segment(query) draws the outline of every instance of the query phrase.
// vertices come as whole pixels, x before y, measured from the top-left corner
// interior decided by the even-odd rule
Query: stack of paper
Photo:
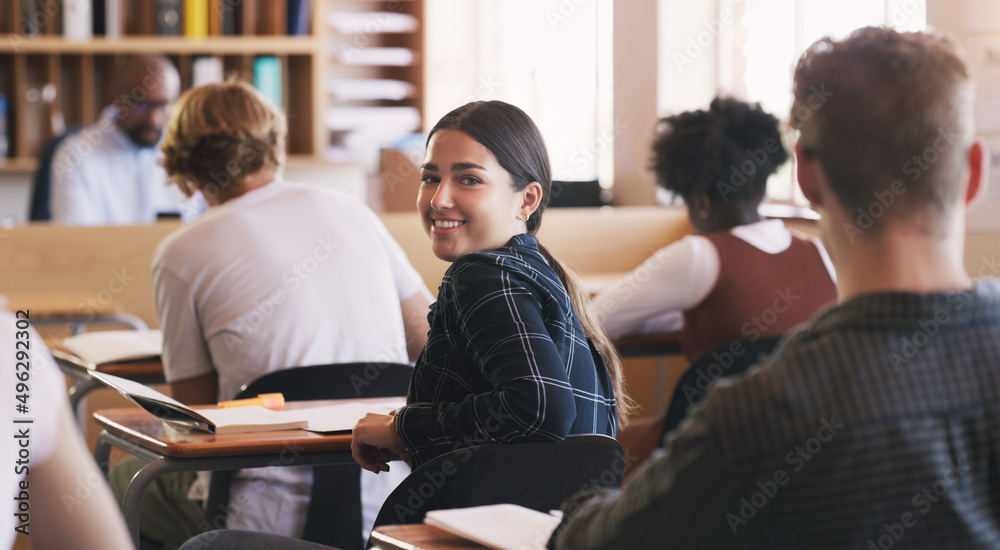
[[[413,32],[418,29],[419,23],[416,18],[408,14],[388,12],[331,12],[327,17],[327,24],[332,28],[343,34],[367,34]]]
[[[414,85],[406,81],[387,79],[346,79],[332,78],[327,80],[325,89],[338,99],[346,101],[353,100],[403,100],[414,93]]]
[[[380,66],[408,66],[414,63],[415,55],[414,51],[404,47],[377,47],[361,48],[353,47],[335,47],[333,53],[342,64],[349,65]]]
[[[426,514],[425,523],[445,530],[467,539],[497,550],[544,550],[552,533],[561,521],[560,516],[547,514],[512,504],[498,504],[468,508],[431,511]]]

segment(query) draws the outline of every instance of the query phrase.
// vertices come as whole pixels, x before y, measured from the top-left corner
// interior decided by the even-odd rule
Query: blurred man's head
[[[153,147],[159,142],[163,134],[168,117],[168,110],[180,93],[180,78],[174,65],[164,56],[138,55],[128,59],[116,75],[116,87],[117,91],[114,103],[118,110],[118,125],[139,147]]]
[[[812,45],[799,60],[794,77],[794,102],[790,116],[792,126],[800,130],[799,147],[803,159],[818,161],[830,190],[850,221],[857,217],[858,224],[843,229],[857,232],[848,238],[877,236],[884,228],[899,221],[930,237],[943,235],[956,211],[973,141],[973,86],[970,70],[959,47],[948,37],[926,33],[900,33],[889,28],[861,28],[839,42],[825,38]]]

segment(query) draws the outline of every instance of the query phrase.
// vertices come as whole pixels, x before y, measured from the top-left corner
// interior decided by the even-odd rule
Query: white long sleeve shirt
[[[677,331],[683,326],[683,312],[696,306],[706,298],[715,286],[720,274],[720,261],[716,248],[707,238],[697,235],[690,235],[656,252],[642,264],[611,285],[602,290],[595,298],[595,306],[604,328],[612,340],[627,335]],[[791,244],[792,235],[781,220],[767,220],[732,228],[730,233],[766,253],[775,254],[785,251]],[[825,250],[817,239],[813,239],[832,279],[836,280],[832,264]]]

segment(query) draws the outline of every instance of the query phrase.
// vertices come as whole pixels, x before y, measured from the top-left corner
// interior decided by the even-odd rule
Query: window
[[[678,80],[700,78],[699,82],[692,82],[686,94],[661,89],[659,111],[664,114],[707,106],[712,95],[727,95],[758,103],[767,111],[785,121],[791,105],[792,76],[796,62],[806,47],[824,36],[843,38],[854,29],[871,25],[886,25],[901,30],[922,30],[925,25],[925,5],[923,0],[841,0],[835,3],[806,0],[716,0],[714,8],[699,7],[697,13],[678,23],[676,19],[681,5],[674,0],[660,0],[661,34],[667,24],[676,34],[679,24],[687,31],[687,41],[661,41],[660,58],[661,73],[669,74],[676,87]],[[769,196],[772,200],[805,203],[795,183],[792,166],[789,162],[769,180]],[[702,59],[689,54],[702,53]]]
[[[502,100],[521,107],[539,126],[549,151],[554,180],[599,180],[609,185],[612,178],[614,119],[611,112],[611,0],[438,0],[427,4],[427,56],[433,58],[434,68],[427,72],[426,125],[431,126],[451,109],[473,100]]]

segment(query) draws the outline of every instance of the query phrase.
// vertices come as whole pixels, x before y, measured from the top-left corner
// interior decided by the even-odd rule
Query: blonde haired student
[[[380,220],[359,200],[328,189],[285,181],[282,176],[287,125],[284,113],[246,82],[227,82],[194,88],[181,96],[172,114],[163,147],[167,173],[187,194],[200,191],[211,208],[197,220],[165,238],[155,253],[152,269],[158,317],[164,336],[163,367],[175,397],[184,403],[209,403],[234,398],[241,386],[269,372],[301,366],[364,361],[410,362],[425,343],[430,292]],[[232,482],[228,526],[294,536],[302,535],[311,487],[311,471],[306,467],[241,471]],[[153,491],[163,490],[172,509],[184,511],[172,516],[153,507],[142,513],[143,536],[177,545],[207,527],[198,501],[208,496],[205,475],[197,480],[173,476]],[[367,522],[372,522],[383,497],[393,488],[392,479],[379,479],[365,472],[361,477]],[[130,469],[119,468],[118,485],[125,485]]]

